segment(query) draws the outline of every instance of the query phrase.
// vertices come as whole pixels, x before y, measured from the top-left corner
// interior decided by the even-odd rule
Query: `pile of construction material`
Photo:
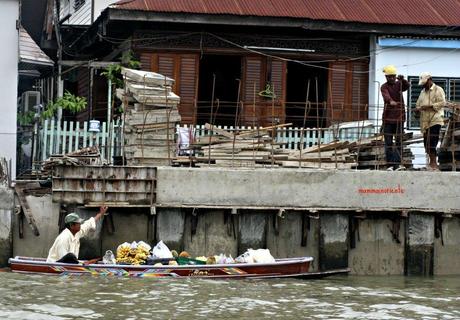
[[[357,169],[362,169],[385,170],[395,165],[386,161],[385,152],[384,139],[383,135],[377,135],[377,136],[361,140],[356,143],[355,149],[358,155],[358,162]],[[409,146],[409,144],[417,142],[419,140],[413,138],[413,133],[406,133],[403,135],[402,158],[402,165],[409,169],[413,167],[412,160],[415,158]]]
[[[276,135],[272,132],[278,128],[291,125],[286,124],[252,130],[245,130],[234,132],[221,129],[209,124],[204,125],[212,134],[198,138],[191,146],[195,151],[196,157],[176,157],[175,162],[181,164],[188,164],[192,162],[196,166],[241,167],[279,167],[302,168],[335,169],[368,169],[383,170],[393,165],[386,163],[385,156],[383,134],[355,141],[334,141],[298,150],[282,149],[283,143],[278,143],[272,137]],[[413,155],[408,145],[416,141],[412,138],[412,133],[404,134],[403,163],[407,168],[412,168]]]
[[[450,105],[451,112],[447,124],[447,128],[442,140],[438,153],[439,169],[442,171],[460,171],[460,106],[456,105]]]
[[[288,160],[279,162],[283,167],[320,168],[323,169],[350,169],[356,165],[356,153],[354,150],[357,143],[346,141],[331,141],[333,142],[313,146],[302,150],[291,151]]]
[[[117,89],[117,97],[123,101],[125,113],[124,118],[124,141],[123,152],[127,165],[169,165],[176,154],[175,145],[175,126],[181,119],[177,107],[181,99],[171,91],[175,80],[157,73],[123,68],[122,72],[124,79],[125,89]]]
[[[195,140],[191,147],[195,149],[195,155],[193,158],[194,165],[201,167],[211,166],[224,167],[265,167],[273,165],[278,166],[277,161],[288,160],[289,151],[281,148],[280,144],[275,143],[269,132],[275,128],[291,125],[288,124],[236,132],[227,131],[210,124],[205,124],[205,128],[209,131],[209,135],[201,137]],[[191,157],[177,157],[176,163],[182,163],[190,161]]]
[[[29,179],[46,179],[52,176],[53,170],[55,166],[62,165],[79,166],[102,165],[106,164],[102,158],[98,146],[91,146],[76,150],[72,152],[60,155],[52,155],[42,163],[42,165],[39,171],[33,172],[33,177],[29,175]]]

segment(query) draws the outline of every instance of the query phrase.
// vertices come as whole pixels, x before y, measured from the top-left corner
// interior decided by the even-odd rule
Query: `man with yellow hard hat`
[[[408,90],[410,83],[405,79],[403,75],[397,75],[397,70],[395,66],[391,65],[386,65],[383,70],[387,81],[381,86],[381,92],[384,102],[384,109],[382,118],[383,122],[383,130],[385,145],[385,154],[386,160],[389,165],[388,170],[404,170],[405,168],[402,164],[402,147],[403,129],[406,118],[405,111],[405,105],[403,96],[403,92]]]

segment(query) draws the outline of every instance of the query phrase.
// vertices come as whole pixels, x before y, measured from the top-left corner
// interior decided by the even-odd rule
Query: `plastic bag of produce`
[[[139,241],[137,244],[138,247],[141,247],[148,252],[152,249],[151,246],[143,241]]]
[[[114,255],[112,251],[108,249],[103,257],[103,263],[106,264],[116,264],[116,260]]]
[[[220,255],[216,256],[215,256],[217,265],[218,264],[227,264],[234,263],[235,261],[232,257],[231,255],[227,257],[226,255],[221,253]]]
[[[231,255],[230,255],[226,258],[224,263],[226,264],[230,264],[235,263],[235,261]]]
[[[152,257],[155,258],[160,259],[169,258],[173,258],[173,256],[171,252],[167,246],[162,242],[164,241],[161,241],[157,243],[157,245],[153,248],[152,253]]]

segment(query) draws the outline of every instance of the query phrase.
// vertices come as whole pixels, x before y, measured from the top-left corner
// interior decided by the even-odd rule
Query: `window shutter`
[[[153,70],[152,65],[152,54],[150,53],[142,53],[140,54],[140,58],[141,68],[144,70],[151,71]]]
[[[284,61],[276,60],[272,60],[271,63],[271,82],[274,88],[274,91],[276,95],[276,100],[284,103],[285,99],[285,95],[286,73],[286,62]]]
[[[179,88],[178,93],[181,99],[181,102],[179,106],[179,110],[182,118],[182,123],[194,123],[195,118],[196,114],[195,109],[195,101],[197,92],[198,76],[198,55],[180,55],[180,70],[178,88]]]
[[[243,71],[244,79],[244,84],[243,82],[244,90],[244,103],[253,103],[254,99],[254,88],[255,86],[256,101],[260,101],[258,94],[261,90],[262,74],[262,68],[263,62],[261,57],[246,57],[244,60],[244,73]]]
[[[368,115],[367,109],[368,99],[368,65],[367,61],[342,62],[338,61],[330,63],[329,77],[331,84],[328,90],[328,117],[329,123],[350,121],[354,121],[363,119],[367,119]]]
[[[328,106],[329,104],[328,113],[328,117],[331,122],[335,122],[342,121],[345,111],[347,101],[346,87],[347,71],[347,66],[345,62],[331,62],[329,66],[330,68],[329,73],[330,85],[328,89]]]
[[[352,79],[352,83],[348,84],[352,86],[352,112],[350,121],[367,119],[368,117],[368,66],[367,62],[357,61],[352,64],[353,70]]]

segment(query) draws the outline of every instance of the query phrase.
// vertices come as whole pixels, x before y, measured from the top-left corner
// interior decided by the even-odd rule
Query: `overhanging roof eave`
[[[225,25],[237,25],[271,27],[302,28],[306,30],[344,32],[357,32],[375,34],[387,33],[388,34],[417,34],[421,35],[429,33],[434,33],[438,35],[445,36],[459,35],[460,31],[453,29],[455,26],[437,25],[404,25],[373,23],[367,23],[351,21],[325,20],[319,20],[304,18],[252,16],[243,16],[227,14],[203,14],[175,13],[157,12],[137,10],[131,10],[107,8],[107,22],[124,21],[153,22],[196,24]]]

